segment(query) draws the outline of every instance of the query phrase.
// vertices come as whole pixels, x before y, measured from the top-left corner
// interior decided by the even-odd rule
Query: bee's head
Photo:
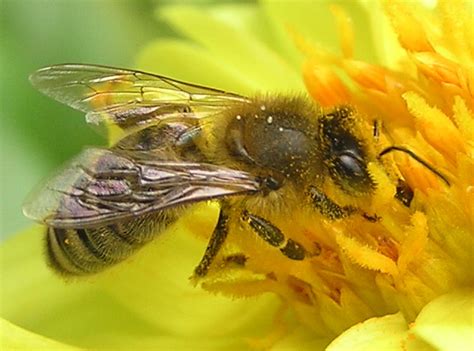
[[[319,136],[323,162],[326,166],[329,174],[333,181],[345,192],[352,195],[360,195],[370,192],[375,188],[375,184],[371,177],[367,168],[367,154],[363,143],[355,134],[352,128],[353,126],[352,116],[354,112],[350,107],[343,106],[336,108],[331,112],[321,117],[319,121]]]
[[[367,166],[369,161],[374,161],[389,153],[396,151],[404,153],[422,165],[442,180],[448,187],[450,183],[447,177],[426,161],[419,157],[412,151],[404,147],[393,145],[386,148],[379,153],[377,157],[373,154],[371,158],[368,154],[368,147],[362,138],[358,136],[356,125],[360,122],[356,121],[354,110],[350,107],[344,106],[339,106],[329,113],[322,116],[319,120],[319,136],[323,162],[326,166],[329,174],[332,179],[342,190],[351,195],[357,196],[373,192],[376,185],[370,174]],[[397,189],[397,196],[400,195]]]

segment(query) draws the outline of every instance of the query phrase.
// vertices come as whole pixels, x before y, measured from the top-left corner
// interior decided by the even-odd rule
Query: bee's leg
[[[328,218],[332,220],[339,219],[346,217],[350,215],[356,211],[353,207],[347,206],[342,207],[337,204],[331,200],[328,196],[321,192],[315,187],[310,187],[308,194],[311,200],[312,205],[323,215]]]
[[[289,258],[295,260],[303,260],[306,255],[306,251],[302,245],[291,239],[287,239],[280,229],[265,219],[252,214],[247,211],[243,211],[242,216],[242,220],[248,223],[255,233],[272,246],[279,248],[282,253]]]
[[[200,278],[206,275],[212,262],[218,253],[224,242],[228,234],[228,223],[229,219],[226,213],[225,209],[221,208],[217,224],[212,234],[209,242],[203,257],[198,265],[194,271],[194,277]]]

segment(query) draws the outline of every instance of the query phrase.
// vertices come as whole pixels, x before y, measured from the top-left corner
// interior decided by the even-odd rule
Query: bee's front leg
[[[354,213],[356,210],[355,208],[348,206],[340,206],[334,202],[326,195],[315,187],[311,186],[308,191],[308,195],[313,206],[316,209],[324,216],[332,220],[340,219],[348,216]]]
[[[226,207],[223,206],[220,210],[218,221],[214,230],[212,234],[209,242],[203,257],[198,265],[194,271],[194,277],[199,278],[204,277],[208,272],[209,268],[219,251],[226,239],[228,235],[228,227],[229,217],[226,212],[227,212]]]
[[[267,220],[261,217],[252,214],[247,211],[243,211],[241,219],[250,225],[253,231],[269,244],[280,249],[283,254],[289,258],[295,260],[303,260],[307,255],[307,253],[303,246],[290,238],[288,240],[280,229]]]

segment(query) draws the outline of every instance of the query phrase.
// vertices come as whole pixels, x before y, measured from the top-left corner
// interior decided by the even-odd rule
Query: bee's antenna
[[[431,165],[426,161],[422,159],[418,156],[412,151],[408,149],[398,146],[390,146],[386,148],[381,152],[380,152],[378,156],[379,158],[391,152],[396,151],[404,152],[405,153],[417,161],[424,166],[441,179],[449,186],[451,185],[447,178],[447,177],[437,170]]]

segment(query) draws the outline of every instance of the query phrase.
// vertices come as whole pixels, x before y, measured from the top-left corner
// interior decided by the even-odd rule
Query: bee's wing
[[[41,189],[30,196],[23,208],[25,215],[33,219],[51,226],[79,228],[100,225],[123,219],[184,204],[236,194],[252,193],[259,190],[259,183],[256,178],[245,172],[203,163],[157,160],[137,160],[127,154],[107,149],[90,148],[84,151],[74,159],[60,172],[44,184]]]
[[[42,68],[32,74],[29,79],[37,89],[56,100],[86,113],[87,122],[95,124],[108,123],[116,124],[123,128],[142,124],[154,119],[161,119],[181,113],[198,117],[213,114],[236,102],[244,102],[249,100],[239,95],[219,90],[183,82],[162,76],[138,71],[94,65],[76,64],[64,64]]]

